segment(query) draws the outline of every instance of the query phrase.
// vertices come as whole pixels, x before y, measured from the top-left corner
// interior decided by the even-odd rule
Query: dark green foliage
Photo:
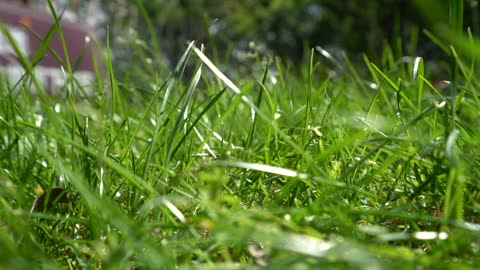
[[[267,1],[230,1],[208,0],[194,1],[185,0],[181,1],[141,1],[146,10],[146,14],[155,26],[155,36],[170,61],[180,55],[186,40],[195,40],[207,44],[207,48],[215,48],[226,52],[233,41],[236,50],[249,51],[248,43],[254,41],[257,45],[256,49],[263,53],[270,52],[300,64],[308,54],[308,48],[319,45],[333,47],[339,50],[346,50],[352,53],[367,53],[373,56],[383,49],[385,42],[392,42],[397,38],[408,38],[424,27],[427,23],[412,1],[393,0],[371,1],[350,0],[346,1],[316,0],[287,1],[283,0]],[[139,26],[144,29],[145,23],[137,8],[135,0],[125,6],[111,5],[113,20],[118,20],[118,13],[124,14],[130,23],[123,26]],[[141,39],[150,40],[153,36],[147,31],[139,31]],[[420,44],[421,49],[426,44]],[[431,49],[427,46],[423,49]]]

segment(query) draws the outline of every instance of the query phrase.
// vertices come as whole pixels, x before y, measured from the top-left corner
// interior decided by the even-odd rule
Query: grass
[[[116,73],[109,48],[104,60],[110,83],[95,85],[98,96],[81,99],[82,88],[71,80],[64,88],[72,93],[65,98],[29,94],[32,84],[40,87],[25,56],[20,59],[28,72],[16,86],[3,80],[0,86],[0,269],[98,268],[103,269],[392,269],[442,268],[477,269],[480,238],[479,201],[479,104],[476,62],[480,51],[475,38],[460,34],[463,8],[461,1],[452,1],[451,39],[428,33],[435,41],[450,44],[450,87],[438,90],[421,56],[407,61],[387,48],[381,63],[372,63],[366,55],[364,68],[353,65],[347,56],[338,60],[321,48],[312,51],[308,63],[296,68],[284,65],[280,59],[260,59],[251,65],[261,71],[251,79],[231,81],[227,72],[221,71],[198,44],[190,43],[176,67],[168,77],[152,77],[150,81],[123,80]],[[150,66],[134,66],[135,73],[150,72]],[[35,59],[47,52],[49,37]],[[60,35],[58,17],[54,16],[56,24],[52,30]],[[67,62],[68,78],[74,78],[73,70]]]

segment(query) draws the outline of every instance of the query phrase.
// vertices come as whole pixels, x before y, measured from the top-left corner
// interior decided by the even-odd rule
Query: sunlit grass
[[[479,222],[479,107],[475,45],[464,47],[462,54],[456,53],[457,44],[452,41],[451,51],[449,89],[438,88],[421,56],[397,55],[387,48],[381,63],[373,63],[364,55],[364,66],[356,66],[346,57],[337,59],[322,48],[312,50],[308,61],[296,69],[289,68],[279,59],[258,59],[256,80],[230,80],[229,70],[221,70],[199,44],[190,43],[169,76],[156,76],[141,82],[117,76],[109,45],[105,56],[107,84],[97,91],[107,93],[84,99],[73,80],[65,87],[74,93],[66,98],[44,95],[30,96],[30,82],[36,83],[32,65],[22,57],[27,72],[20,82],[1,82],[0,90],[0,268],[21,269],[29,268],[178,269],[353,269],[478,268]],[[152,73],[151,66],[131,66],[136,72]],[[458,11],[453,21],[461,24],[459,1],[451,9]],[[460,34],[458,24],[451,29],[461,38],[476,43]],[[47,39],[37,58],[46,53]],[[450,41],[439,37],[446,44]]]

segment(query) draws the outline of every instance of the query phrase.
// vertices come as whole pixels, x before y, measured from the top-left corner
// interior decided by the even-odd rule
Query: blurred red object
[[[54,26],[54,21],[52,16],[46,9],[44,10],[25,5],[12,4],[0,2],[0,21],[8,30],[15,40],[22,53],[31,61],[40,47],[43,40]],[[83,86],[93,83],[95,79],[94,57],[100,62],[99,52],[93,40],[95,40],[95,29],[85,23],[62,20],[61,24],[66,42],[68,51],[68,56],[74,72],[76,81]],[[53,56],[52,51],[60,57],[63,64],[63,68],[66,72],[66,57],[58,31],[50,44],[50,52],[47,52],[35,68],[35,73],[38,79],[47,90],[52,91],[56,91],[64,86],[66,76],[62,70],[62,64]],[[20,79],[25,72],[22,66],[18,60],[18,56],[5,35],[0,32],[0,68],[3,74],[14,83]]]

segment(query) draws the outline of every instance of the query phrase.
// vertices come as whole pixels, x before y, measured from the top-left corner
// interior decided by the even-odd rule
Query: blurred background
[[[103,6],[108,16],[112,31],[116,35],[133,32],[140,38],[148,41],[151,37],[144,17],[146,14],[153,24],[155,33],[165,55],[176,59],[185,47],[186,40],[195,40],[220,50],[219,56],[230,57],[227,52],[234,51],[232,57],[241,57],[242,53],[235,53],[235,50],[249,51],[254,43],[257,50],[271,53],[294,62],[302,61],[309,49],[317,45],[334,50],[344,50],[351,54],[365,53],[372,57],[380,55],[386,43],[393,44],[401,37],[405,44],[420,45],[421,53],[435,53],[431,43],[420,42],[427,38],[421,33],[426,26],[431,24],[430,20],[448,20],[448,16],[437,16],[442,12],[432,12],[436,7],[448,9],[448,0],[438,0],[434,1],[384,0],[365,1],[361,0],[247,0],[241,1],[209,0],[147,0],[129,1],[120,1],[104,1]],[[472,20],[478,8],[477,1],[465,1],[466,9],[470,13],[466,21]],[[422,4],[433,2],[433,6],[427,6],[428,10],[422,9]],[[414,48],[405,47],[406,53],[413,53]],[[145,8],[145,14],[138,7],[139,2]],[[431,18],[428,13],[437,14],[436,18]],[[470,24],[478,27],[478,22]]]
[[[65,9],[64,18],[85,22],[97,29],[99,39],[105,44],[107,25],[115,58],[126,60],[117,62],[117,69],[122,70],[129,67],[132,61],[153,61],[157,69],[161,66],[172,67],[186,48],[187,41],[193,40],[206,45],[206,51],[222,64],[238,64],[258,56],[280,56],[284,61],[295,64],[305,60],[313,47],[320,46],[335,55],[344,51],[355,60],[364,53],[374,61],[381,58],[385,47],[391,47],[394,53],[398,55],[424,56],[430,59],[441,59],[443,54],[439,50],[423,33],[424,29],[434,31],[427,27],[434,20],[448,21],[448,14],[434,9],[448,8],[448,0],[429,1],[425,0],[377,0],[373,1],[355,0],[245,0],[241,1],[227,0],[119,0],[115,1],[99,0],[53,0],[54,6],[60,11]],[[474,26],[473,33],[478,35],[478,2],[474,0],[465,0],[467,22]],[[47,9],[47,0],[2,0]],[[144,51],[132,50],[132,45],[143,47]]]

